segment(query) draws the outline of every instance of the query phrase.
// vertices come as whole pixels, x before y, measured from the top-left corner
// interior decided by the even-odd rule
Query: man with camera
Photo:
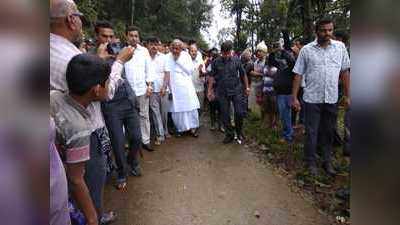
[[[122,79],[113,99],[102,102],[102,110],[105,122],[110,135],[111,143],[117,166],[117,188],[122,189],[126,187],[126,180],[127,173],[125,151],[125,141],[128,140],[129,147],[128,162],[130,166],[130,173],[134,176],[141,176],[141,170],[137,156],[140,149],[141,137],[140,126],[140,122],[135,101],[135,95],[132,89],[126,79]],[[110,63],[114,62],[114,57],[121,51],[122,45],[119,43],[111,42],[115,37],[112,24],[107,21],[98,21],[95,26],[95,30],[97,42],[97,47],[96,52],[106,48],[106,54],[104,54],[104,58]],[[123,73],[121,78],[125,78],[125,74]]]

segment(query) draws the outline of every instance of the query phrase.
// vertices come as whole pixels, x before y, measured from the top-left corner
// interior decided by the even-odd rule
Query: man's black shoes
[[[335,176],[337,173],[334,169],[331,163],[324,163],[323,166],[323,168],[327,174],[331,176]]]
[[[151,146],[150,144],[142,144],[143,149],[144,149],[150,152],[153,152],[154,150]]]
[[[308,174],[313,177],[317,177],[318,175],[318,170],[316,166],[314,165],[308,165],[306,166]]]
[[[224,141],[223,139],[223,144],[227,144],[233,142],[234,141],[234,137],[230,136],[225,136]]]

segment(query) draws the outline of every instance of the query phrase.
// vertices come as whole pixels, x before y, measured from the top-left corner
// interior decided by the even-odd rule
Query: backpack
[[[291,93],[292,88],[292,84],[294,75],[292,71],[295,62],[293,57],[289,53],[284,50],[283,50],[275,54],[271,54],[270,57],[271,57],[269,62],[278,69],[278,70],[273,82],[273,87],[277,94],[284,94],[286,95]]]

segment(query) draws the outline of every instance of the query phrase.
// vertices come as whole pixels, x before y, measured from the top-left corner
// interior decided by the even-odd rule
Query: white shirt
[[[146,82],[153,82],[156,76],[154,70],[154,69],[151,65],[151,58],[149,53],[147,49],[142,46],[138,45],[134,52],[133,57],[129,61],[125,63],[125,70],[126,78],[134,91],[135,91],[136,96],[141,96],[145,94],[147,89],[147,85]]]
[[[198,69],[200,65],[203,65],[201,71],[204,74],[206,72],[204,62],[201,56],[201,53],[200,55],[196,55],[198,56],[193,60],[192,61],[194,65],[194,70],[192,74],[192,79],[196,92],[200,92],[204,91],[204,85],[205,79],[204,77],[200,77],[200,72]]]
[[[78,48],[69,41],[63,37],[52,33],[50,35],[50,90],[58,90],[64,92],[68,92],[68,88],[66,80],[66,72],[67,66],[70,60],[75,56],[82,53]],[[119,83],[121,80],[121,74],[124,66],[116,61],[111,68],[111,72],[109,77],[108,96],[109,99],[112,99],[114,95]],[[100,102],[93,102],[88,106],[87,111],[91,114],[90,119],[92,131],[105,126],[100,106]]]
[[[166,67],[166,71],[170,73],[170,86],[173,97],[171,107],[171,112],[187,112],[196,109],[200,108],[200,105],[198,99],[192,80],[192,74],[194,69],[195,69],[190,56],[187,52],[183,51],[180,54],[179,58],[175,61],[171,52],[167,56]]]
[[[154,80],[153,81],[154,87],[153,92],[160,92],[162,86],[163,86],[165,71],[165,63],[166,55],[158,52],[155,56],[154,58],[151,58],[152,68],[154,68],[155,74]]]

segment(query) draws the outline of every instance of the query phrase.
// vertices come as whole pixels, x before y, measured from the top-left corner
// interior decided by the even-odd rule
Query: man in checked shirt
[[[335,118],[338,112],[337,101],[338,103],[338,89],[339,79],[343,80],[344,94],[343,101],[345,106],[350,106],[350,90],[349,92],[350,81],[349,74],[350,62],[348,53],[344,44],[333,39],[334,24],[332,20],[328,18],[320,19],[316,24],[316,29],[317,39],[303,47],[300,52],[293,71],[296,74],[293,82],[293,106],[297,112],[300,110],[300,103],[298,99],[298,94],[302,78],[305,84],[303,97],[305,104],[305,118],[306,136],[304,148],[305,158],[306,165],[311,175],[317,175],[316,156],[315,158],[317,143],[321,143],[323,150],[323,169],[330,175],[335,175],[336,173],[331,163],[333,132],[335,125]],[[320,140],[318,140],[318,130],[321,130]]]

